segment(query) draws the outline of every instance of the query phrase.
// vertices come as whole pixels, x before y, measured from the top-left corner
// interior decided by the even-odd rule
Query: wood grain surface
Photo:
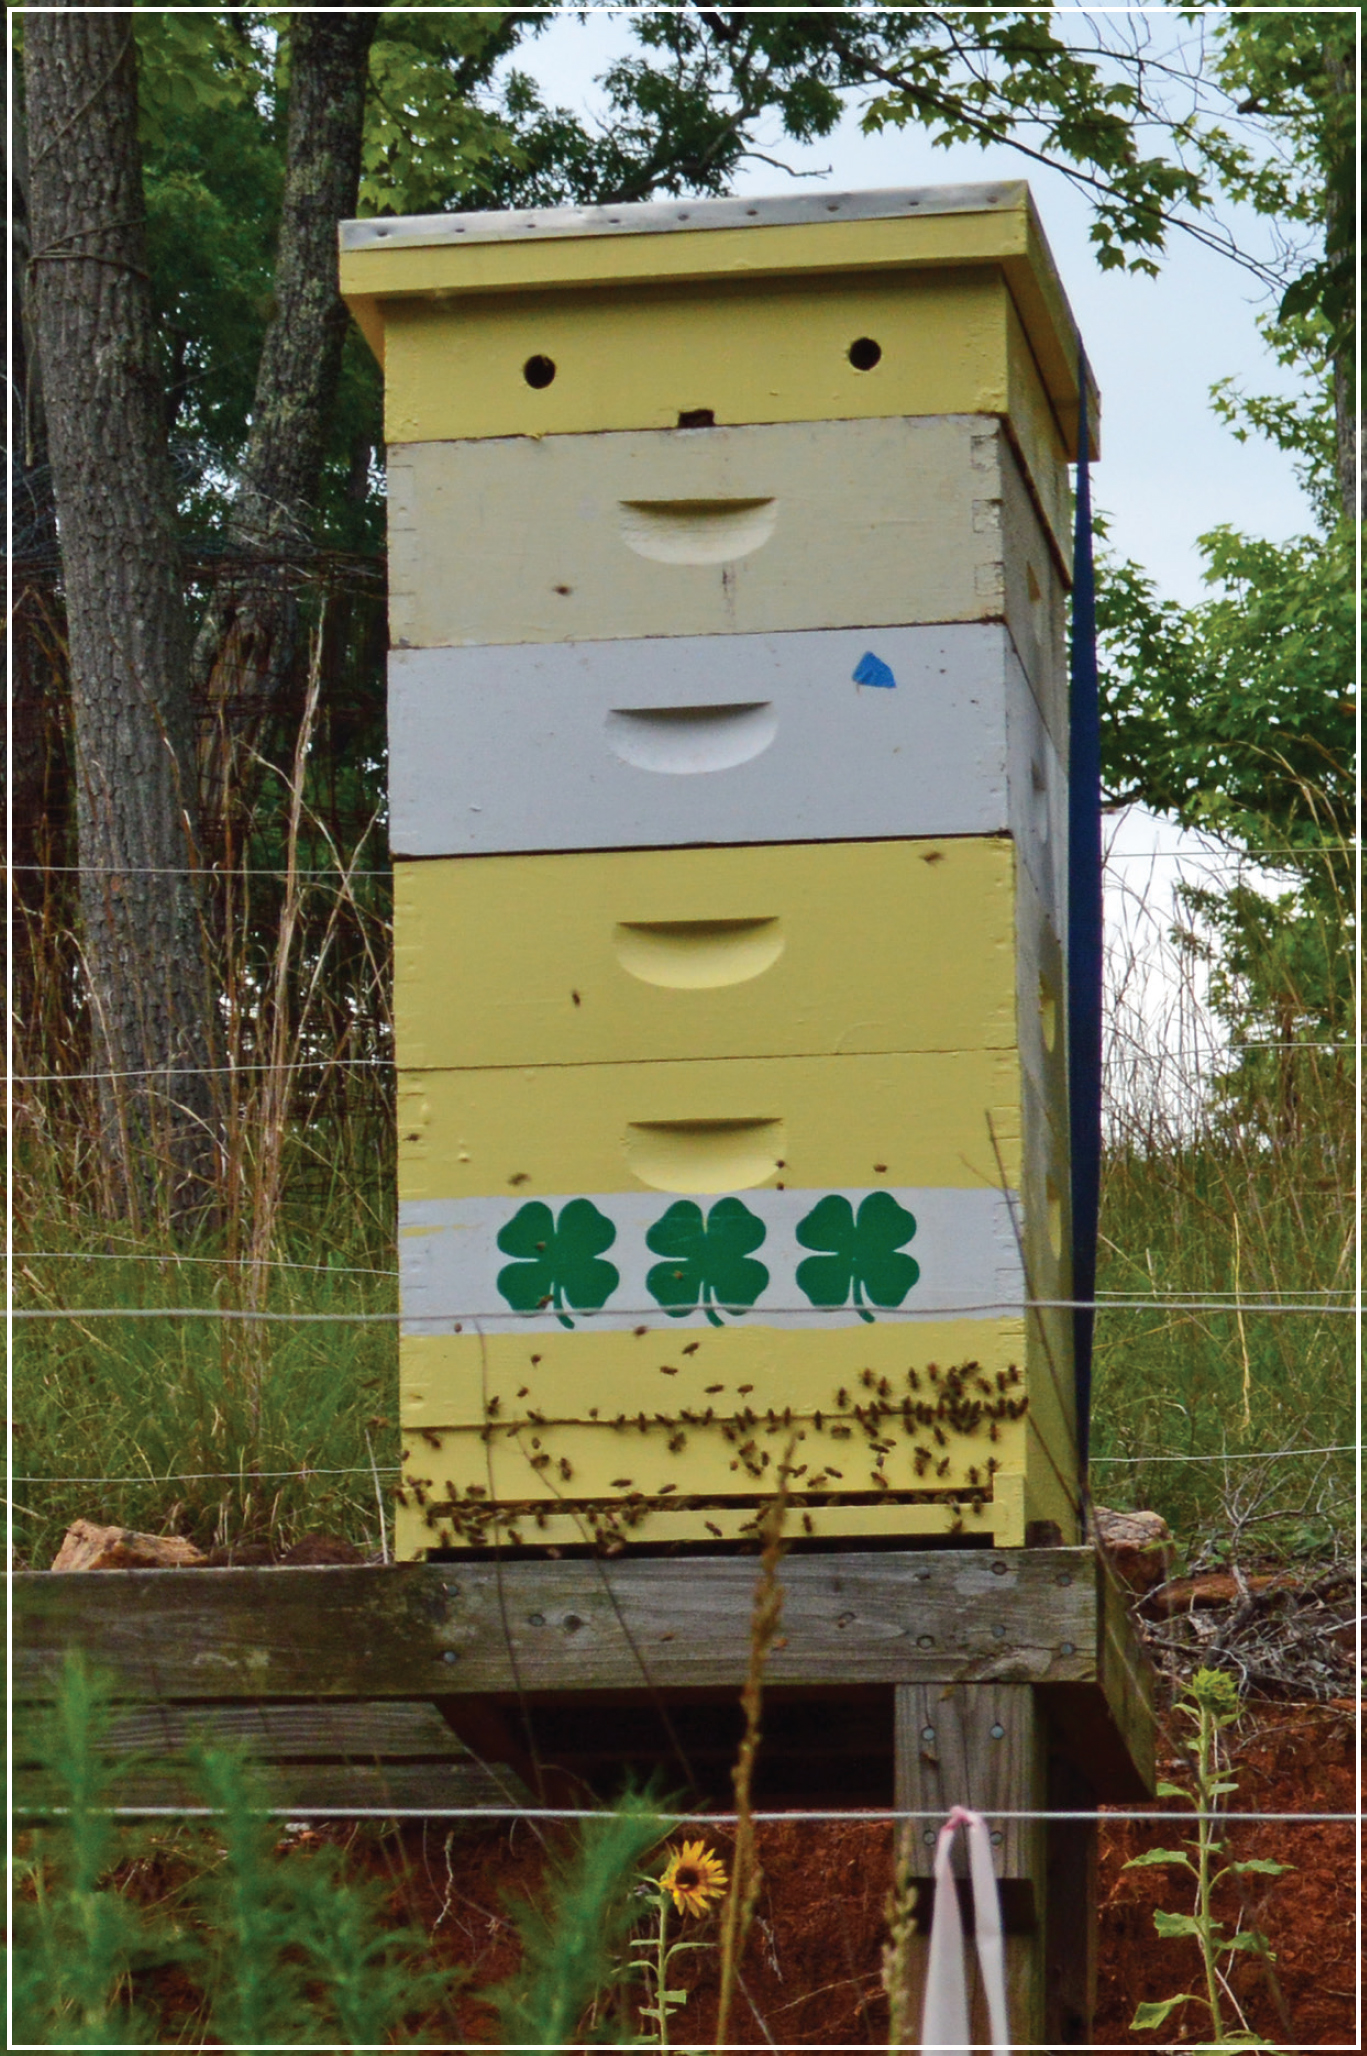
[[[52,1696],[65,1649],[83,1646],[113,1672],[124,1693],[173,1699],[427,1697],[441,1693],[730,1684],[745,1677],[756,1565],[744,1555],[649,1560],[472,1562],[451,1565],[35,1574],[16,1578],[14,1691],[19,1700]],[[784,1566],[784,1643],[769,1659],[774,1683],[907,1682],[978,1678],[1022,1682],[1094,1682],[1098,1679],[1099,1571],[1087,1550],[994,1552],[974,1549],[792,1556]]]
[[[1058,751],[1067,758],[1062,576],[1004,432],[991,416],[954,416],[720,428],[695,436],[671,431],[392,444],[389,453],[390,622],[396,648],[586,641],[1005,620]]]
[[[396,855],[419,857],[536,851],[1012,834],[1052,908],[1061,901],[1051,872],[1066,835],[1066,795],[1060,759],[1003,625],[982,622],[913,627],[861,627],[759,634],[684,635],[394,650],[389,665],[390,840]]]

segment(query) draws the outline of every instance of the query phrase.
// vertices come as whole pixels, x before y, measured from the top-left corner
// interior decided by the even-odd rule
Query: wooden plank
[[[413,436],[588,432],[623,426],[674,426],[681,410],[706,404],[719,422],[950,412],[1008,412],[1032,434],[1044,489],[1073,453],[1079,345],[1055,270],[1023,188],[1020,208],[936,217],[929,188],[902,219],[854,219],[866,195],[826,204],[826,220],[710,222],[665,204],[589,226],[580,210],[544,210],[531,235],[526,217],[465,216],[374,225],[345,224],[341,262],[343,292],[387,372],[387,441]],[[877,340],[883,356],[856,369],[849,353],[854,336]],[[552,358],[551,380],[530,383],[523,369],[532,355]],[[1060,548],[1068,550],[1065,512],[1060,514]]]
[[[665,1325],[657,1311],[654,1327],[644,1319],[604,1328],[596,1320],[579,1322],[573,1330],[536,1326],[527,1331],[432,1333],[404,1337],[401,1372],[402,1407],[406,1433],[484,1422],[486,1415],[504,1425],[541,1419],[613,1422],[621,1414],[635,1426],[638,1413],[683,1421],[708,1414],[729,1421],[739,1409],[767,1418],[786,1409],[848,1419],[851,1403],[871,1402],[863,1373],[889,1381],[887,1404],[899,1408],[916,1369],[920,1395],[933,1399],[927,1365],[956,1366],[976,1361],[989,1381],[1025,1359],[1024,1320],[895,1321],[780,1327],[744,1318],[715,1328],[702,1321]],[[1012,1447],[1011,1421],[1000,1419],[998,1453],[1005,1458]]]
[[[1142,1653],[1129,1612],[1129,1596],[1099,1556],[1098,1672],[1112,1723],[1146,1790],[1152,1791],[1156,1778],[1155,1679],[1153,1669]]]
[[[531,1065],[1016,1047],[1015,852],[1005,839],[974,838],[514,856],[395,866],[396,1048],[401,1068]],[[953,964],[954,977],[927,979],[928,963]]]
[[[554,1547],[571,1551],[615,1547],[623,1539],[633,1545],[658,1546],[740,1544],[751,1548],[766,1501],[758,1497],[688,1502],[682,1507],[667,1500],[633,1505],[619,1520],[609,1508],[565,1508],[554,1503],[495,1505],[477,1534],[456,1535],[453,1524],[424,1509],[411,1493],[394,1511],[395,1556],[400,1562],[426,1562],[430,1549],[462,1553],[473,1547]],[[1001,1548],[1020,1548],[1024,1540],[1025,1476],[1003,1471],[994,1478],[992,1497],[978,1501],[949,1499],[837,1501],[834,1497],[814,1497],[793,1515],[792,1528],[805,1539],[836,1546],[861,1545],[918,1547],[933,1540],[960,1545],[977,1541]]]
[[[747,282],[743,293],[727,282],[690,278],[663,292],[624,288],[464,294],[458,303],[415,295],[387,307],[385,328],[387,442],[678,428],[680,413],[707,407],[718,425],[952,414],[1006,414],[1011,406],[1010,369],[1040,380],[1011,357],[1007,328],[1011,296],[999,271],[977,268]],[[540,388],[528,383],[523,366],[537,354],[555,364],[554,379]],[[874,366],[856,369],[849,347],[864,337],[878,342],[881,354]]]
[[[634,849],[1011,834],[1057,934],[1063,933],[1067,787],[1059,757],[1004,629],[988,622],[931,628],[798,631],[790,635],[694,636],[396,651],[390,657],[390,836],[396,854],[420,858],[547,850]],[[870,654],[888,668],[893,685],[856,685],[852,675]]]
[[[252,1790],[266,1806],[300,1811],[383,1808],[430,1810],[473,1807],[512,1811],[530,1802],[528,1787],[506,1766],[484,1769],[465,1756],[431,1762],[367,1763],[254,1762],[249,1773]],[[110,1805],[129,1808],[194,1807],[207,1804],[205,1792],[186,1764],[167,1761],[132,1767],[120,1776],[107,1795]],[[61,1788],[36,1773],[15,1771],[15,1812],[62,1803]]]
[[[1032,863],[1041,826],[1057,841],[1067,827],[1062,774],[1004,627],[986,622],[910,628],[885,627],[395,650],[389,659],[390,839],[396,854],[420,857],[544,850],[1014,834]],[[1043,797],[1053,821],[1041,819],[1040,767],[1049,774]]]
[[[790,1440],[794,1445],[794,1489],[805,1496],[960,1490],[967,1499],[976,1483],[990,1497],[988,1462],[1019,1439],[990,1442],[986,1421],[975,1435],[947,1433],[941,1446],[929,1428],[905,1425],[898,1417],[881,1422],[873,1446],[855,1422],[824,1417],[819,1428],[810,1414],[793,1409],[790,1423],[760,1419],[755,1427],[681,1424],[671,1412],[638,1428],[635,1416],[622,1425],[557,1421],[534,1424],[451,1425],[416,1437],[405,1431],[410,1454],[402,1472],[406,1490],[415,1478],[439,1513],[450,1505],[483,1516],[482,1500],[552,1507],[590,1502],[604,1510],[628,1508],[636,1500],[698,1497],[709,1506],[732,1496],[746,1501],[777,1488],[778,1469]],[[694,1529],[699,1541],[706,1539],[701,1509]],[[897,1531],[897,1511],[889,1507],[889,1529]],[[586,1354],[584,1376],[591,1375],[591,1354]]]
[[[755,1563],[745,1556],[691,1556],[665,1559],[472,1562],[439,1566],[30,1574],[15,1579],[14,1692],[23,1701],[52,1696],[66,1648],[84,1647],[112,1672],[122,1695],[171,1699],[425,1697],[443,1694],[738,1685],[747,1670]],[[1096,1683],[1098,1571],[1089,1550],[995,1552],[975,1549],[790,1556],[784,1568],[784,1639],[768,1665],[774,1685],[986,1681]]]
[[[403,1758],[468,1760],[468,1754],[434,1705],[427,1701],[378,1701],[227,1705],[182,1704],[164,1700],[116,1708],[110,1723],[109,1745],[118,1754],[149,1750],[175,1755],[203,1745],[240,1747],[251,1757],[281,1762],[293,1758],[386,1761]]]
[[[1045,2038],[1051,2050],[1090,2044],[1097,1989],[1098,1824],[1093,1820],[1051,1822],[1046,1829],[1047,1862],[1045,1892]],[[1059,1752],[1051,1722],[1046,1802],[1050,1809],[1083,1813],[1097,1804],[1096,1788],[1084,1769]]]
[[[713,429],[697,436],[669,431],[392,444],[389,455],[390,615],[394,646],[536,644],[1005,620],[1061,757],[1066,761],[1065,678],[1060,605],[1049,587],[1061,578],[1043,528],[1023,491],[1012,488],[1013,457],[997,424],[978,415]],[[1045,604],[1028,600],[1031,577]],[[1021,582],[1005,568],[1019,557]]]
[[[508,1193],[522,1200],[543,1195],[636,1191],[734,1193],[765,1186],[801,1189],[992,1189],[1020,1184],[1020,1069],[1012,1053],[988,1051],[489,1069],[401,1075],[399,1083],[399,1190],[402,1201],[455,1201]],[[989,1120],[1002,1161],[993,1152]]]
[[[1041,1809],[1045,1794],[1045,1740],[1036,1694],[1030,1684],[974,1683],[899,1686],[895,1694],[895,1780],[898,1806],[945,1815],[957,1804],[987,1815],[1006,1931],[1006,1982],[1013,2046],[1036,2045],[1042,2024],[1044,1983],[1045,1838],[1041,1823],[994,1818],[997,1814]],[[938,1824],[909,1823],[908,1845],[913,1875],[930,1880]],[[927,1882],[921,1893],[923,1927],[933,1906],[934,1889]],[[924,1944],[912,1952],[913,1973],[923,1975]],[[966,1878],[966,1857],[960,1849],[955,1868]],[[986,2023],[978,2020],[972,2032],[979,2037]]]
[[[946,1815],[956,1803],[986,1815],[1042,1808],[1044,1788],[1044,1738],[1033,1689],[1029,1684],[972,1683],[902,1685],[895,1690],[896,1805],[900,1808]],[[994,1866],[1000,1878],[1035,1878],[1042,1847],[1037,1823],[991,1819]],[[915,1875],[932,1875],[936,1828],[929,1822],[919,1824],[913,1843]]]

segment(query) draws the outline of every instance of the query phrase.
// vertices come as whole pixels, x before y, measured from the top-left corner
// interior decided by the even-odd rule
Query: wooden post
[[[1051,2049],[1089,2045],[1096,1998],[1097,1966],[1097,1869],[1098,1835],[1096,1821],[1062,1821],[1048,1826],[1046,1852],[1044,1969],[1045,1983],[1045,2035]],[[1051,1810],[1086,1811],[1094,1808],[1098,1799],[1094,1784],[1071,1759],[1058,1752],[1051,1734],[1047,1771],[1047,1804]]]
[[[1013,2035],[1022,2044],[1039,2044],[1045,2025],[1044,1951],[1046,1891],[1045,1837],[1042,1822],[992,1819],[995,1814],[1043,1810],[1046,1788],[1045,1728],[1036,1694],[1030,1685],[986,1682],[897,1686],[895,1693],[895,1802],[899,1810],[945,1816],[956,1803],[988,1815],[1006,1930],[1008,2003]],[[938,1819],[911,1823],[912,1872],[923,1880],[919,1929],[927,1937],[934,1889],[930,1884]],[[923,1977],[924,1944],[910,1953],[912,1975]],[[919,1995],[909,2009],[911,2019],[919,2017]]]

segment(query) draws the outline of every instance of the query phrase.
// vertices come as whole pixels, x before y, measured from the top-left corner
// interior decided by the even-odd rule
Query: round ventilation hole
[[[860,371],[867,371],[872,369],[880,362],[882,354],[881,346],[871,337],[862,337],[855,340],[850,346],[847,354],[849,361],[854,368]]]
[[[523,376],[528,386],[539,390],[548,387],[554,380],[557,368],[553,360],[544,355],[537,354],[528,358],[523,367]]]

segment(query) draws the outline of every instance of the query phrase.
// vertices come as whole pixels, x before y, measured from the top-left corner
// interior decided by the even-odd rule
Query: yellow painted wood
[[[976,417],[936,417],[724,428],[695,434],[668,431],[396,445],[389,452],[390,619],[398,647],[535,643],[1005,619],[1059,752],[1066,762],[1062,593],[1051,545],[1000,427]],[[1046,604],[1029,597],[1032,573]]]
[[[1048,409],[1031,363],[1008,349],[1009,294],[1000,273],[973,271],[890,279],[885,275],[768,286],[761,292],[705,282],[650,296],[544,293],[461,301],[456,309],[435,300],[407,300],[389,314],[386,345],[386,429],[388,442],[676,427],[681,411],[711,407],[718,425],[939,413],[1008,414],[1014,400],[1024,418],[1030,386]],[[538,390],[527,384],[523,367],[534,354],[552,359],[554,382]],[[849,347],[864,337],[879,342],[881,361],[863,372],[850,363]],[[1012,395],[1013,374],[1027,389]]]
[[[387,351],[387,441],[394,446],[418,441],[656,429],[677,432],[680,413],[707,407],[719,426],[947,415],[1007,417],[1034,490],[1062,553],[1068,544],[1068,476],[1063,444],[1000,275],[952,273],[943,291],[918,278],[912,290],[880,278],[808,293],[776,288],[758,299],[723,289],[689,288],[665,308],[651,301],[561,295],[461,304],[458,314],[432,301],[410,301],[390,318]],[[538,391],[527,384],[522,368],[534,355],[550,358],[557,367],[554,383]],[[865,338],[879,342],[883,358],[867,372],[849,363],[851,344]]]
[[[1014,1051],[977,1052],[534,1067],[440,1072],[399,1078],[399,1194],[405,1200],[640,1190],[725,1192],[771,1183],[806,1188],[929,1186],[1015,1188],[1020,1182],[1021,1069]]]
[[[1016,1018],[1023,1071],[1033,1086],[1052,1125],[1061,1136],[1067,1133],[1067,1080],[1065,1032],[1066,976],[1061,943],[1052,928],[1028,869],[1022,864],[1016,869],[1015,926],[1017,992]]]
[[[395,866],[395,1020],[400,1067],[598,1064],[670,1059],[1012,1048],[1016,1042],[1015,852],[1008,838],[527,855],[432,860]]]
[[[713,1498],[775,1492],[786,1449],[793,1447],[792,1489],[832,1494],[973,1489],[975,1471],[985,1495],[990,1488],[987,1461],[1000,1453],[985,1433],[973,1439],[949,1434],[941,1447],[930,1430],[883,1423],[877,1450],[855,1422],[795,1421],[772,1430],[762,1423],[723,1434],[714,1427],[648,1425],[645,1430],[575,1423],[484,1430],[476,1425],[430,1431],[409,1442],[401,1477],[420,1480],[431,1498],[470,1497],[499,1501],[627,1500],[634,1492],[649,1498],[696,1495]]]
[[[1067,559],[1072,527],[1072,498],[1067,453],[1076,437],[1062,433],[1026,329],[1013,302],[1006,310],[1007,383],[1010,396],[1008,434],[1022,455],[1025,476],[1043,511],[1045,522]]]
[[[574,292],[596,287],[601,298],[625,298],[681,284],[699,292],[709,281],[724,280],[754,296],[779,281],[792,281],[812,296],[831,273],[901,274],[904,291],[925,270],[949,283],[956,269],[988,267],[1006,280],[1031,339],[1070,456],[1077,415],[1078,334],[1024,182],[1020,183],[1015,207],[884,219],[682,231],[666,235],[574,236],[462,244],[451,242],[342,251],[340,266],[341,291],[382,362],[391,343],[392,324],[415,299],[440,295],[457,320],[467,296]]]
[[[762,1500],[737,1500],[684,1509],[654,1506],[593,1515],[557,1509],[552,1502],[493,1511],[481,1542],[576,1549],[608,1541],[657,1544],[684,1542],[752,1541]],[[1020,1547],[1024,1540],[1023,1477],[998,1475],[993,1498],[975,1512],[972,1505],[944,1501],[918,1505],[862,1504],[841,1506],[826,1503],[793,1510],[789,1531],[795,1539],[873,1539],[980,1536],[999,1548]],[[453,1526],[410,1494],[394,1511],[396,1561],[423,1560],[430,1549],[467,1547],[472,1538],[457,1535]]]
[[[907,1373],[914,1368],[927,1395],[933,1390],[927,1367],[980,1363],[989,1377],[1026,1364],[1027,1334],[1024,1319],[951,1320],[776,1328],[755,1317],[718,1329],[692,1325],[676,1329],[543,1331],[530,1333],[404,1335],[401,1344],[401,1412],[405,1431],[482,1423],[486,1404],[495,1404],[498,1418],[513,1419],[534,1411],[560,1421],[614,1420],[618,1414],[677,1417],[682,1410],[730,1415],[747,1405],[761,1413],[790,1407],[800,1414],[848,1412],[848,1397],[865,1400],[864,1372],[888,1381],[899,1397],[910,1390]],[[1006,1461],[1016,1428],[1002,1423],[1003,1446],[992,1451]]]

